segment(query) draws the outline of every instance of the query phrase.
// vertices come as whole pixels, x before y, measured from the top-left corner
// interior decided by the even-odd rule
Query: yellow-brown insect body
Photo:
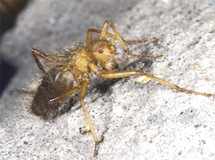
[[[179,91],[199,95],[211,97],[215,94],[195,91],[180,87],[163,79],[156,77],[143,71],[133,70],[127,70],[119,71],[116,66],[118,65],[116,56],[115,58],[116,49],[114,41],[118,42],[124,51],[127,58],[135,58],[145,60],[153,60],[162,56],[146,57],[139,55],[135,55],[129,52],[126,44],[131,44],[143,42],[147,42],[147,39],[142,40],[135,40],[127,41],[122,38],[113,24],[109,21],[106,20],[101,30],[95,29],[90,29],[87,31],[86,46],[81,46],[67,53],[60,53],[53,55],[49,55],[35,49],[32,50],[32,54],[38,67],[43,75],[42,81],[36,92],[34,91],[17,90],[23,93],[33,94],[34,96],[31,108],[34,113],[46,119],[54,117],[66,109],[71,107],[70,103],[71,96],[78,92],[79,92],[79,100],[95,143],[94,150],[94,156],[97,155],[99,140],[98,140],[86,106],[84,100],[90,80],[90,72],[101,78],[111,79],[118,78],[124,78],[134,76],[144,76],[149,79]],[[93,41],[92,34],[96,32],[99,36]],[[108,32],[108,26],[112,29],[113,33]],[[44,65],[40,62],[39,58],[43,59]],[[155,43],[155,38],[151,41]]]
[[[72,106],[69,106],[70,95],[57,98],[60,95],[68,91],[74,87],[80,88],[83,81],[89,81],[90,78],[89,73],[90,73],[89,64],[92,63],[100,64],[103,69],[109,71],[115,69],[116,65],[116,59],[114,58],[114,54],[116,50],[115,45],[106,40],[99,41],[97,40],[92,42],[92,46],[88,47],[89,48],[84,47],[80,47],[76,50],[64,55],[63,57],[55,57],[55,62],[53,67],[44,75],[41,83],[39,86],[33,99],[31,109],[34,114],[41,116],[45,119],[49,119],[54,117],[62,113],[66,110]]]

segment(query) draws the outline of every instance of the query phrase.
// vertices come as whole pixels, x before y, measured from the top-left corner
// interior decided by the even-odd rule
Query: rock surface
[[[36,48],[51,54],[52,50],[59,51],[77,41],[85,41],[87,28],[101,28],[103,22],[107,19],[113,22],[124,39],[142,39],[148,37],[158,37],[158,43],[147,46],[139,45],[130,48],[134,54],[144,54],[148,56],[163,55],[164,59],[158,59],[146,68],[149,73],[177,84],[183,87],[195,90],[214,93],[215,79],[215,1],[173,1],[169,0],[161,1],[116,1],[97,1],[99,0],[77,2],[68,0],[62,2],[55,0],[50,1],[38,0],[29,3],[27,8],[20,14],[15,27],[3,36],[0,46],[1,56],[14,64],[17,68],[17,73],[8,86],[1,98],[0,103],[0,151],[1,159],[93,159],[93,139],[91,134],[82,135],[78,132],[80,127],[86,126],[86,121],[79,103],[74,106],[72,110],[52,121],[45,122],[37,116],[29,113],[30,101],[23,101],[24,95],[9,93],[15,88],[22,88],[26,86],[26,82],[32,82],[38,70],[31,56],[31,47]],[[104,138],[100,146],[99,153],[96,159],[215,159],[215,152],[214,148],[215,140],[215,104],[214,99],[201,96],[178,92],[174,90],[152,81],[145,84],[138,83],[135,77],[120,80],[109,86],[105,92],[98,91],[91,87],[85,101],[99,139]],[[96,82],[92,85],[96,88]],[[123,54],[121,49],[118,53]]]

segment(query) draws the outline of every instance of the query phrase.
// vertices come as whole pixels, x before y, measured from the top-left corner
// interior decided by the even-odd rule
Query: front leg
[[[129,52],[129,51],[126,45],[127,44],[145,43],[155,42],[158,40],[155,38],[151,38],[150,40],[146,39],[140,40],[124,40],[119,33],[116,28],[113,24],[113,23],[107,20],[106,20],[103,25],[102,29],[101,30],[95,29],[89,29],[87,33],[86,43],[88,48],[90,48],[92,40],[92,33],[94,32],[99,34],[99,38],[100,40],[104,39],[108,37],[118,41],[121,46],[123,49],[125,53],[128,58],[135,58],[145,60],[154,60],[154,59],[162,57],[161,55],[157,56],[146,57],[144,56],[135,55]],[[113,34],[108,32],[108,27],[111,27],[112,31],[113,29]]]
[[[176,90],[181,91],[179,92],[184,92],[193,94],[200,95],[204,96],[209,97],[215,96],[214,94],[210,93],[200,92],[183,88],[180,87],[175,84],[169,82],[163,79],[156,77],[145,72],[139,71],[130,71],[112,72],[100,73],[97,66],[93,64],[91,64],[90,67],[93,72],[98,76],[102,78],[112,79],[115,78],[124,78],[134,76],[145,76],[159,83],[167,86]]]
[[[141,40],[126,40],[122,38],[122,39],[124,43],[132,45],[133,44],[144,43],[144,45],[146,45],[150,43],[154,43],[158,41],[158,39],[154,37],[148,39],[146,38],[145,38]],[[91,46],[90,45],[92,41],[92,33],[96,33],[100,35],[101,34],[101,30],[92,28],[90,29],[88,29],[87,33],[86,42],[87,46]],[[105,37],[107,37],[117,40],[116,36],[114,34],[107,32]]]

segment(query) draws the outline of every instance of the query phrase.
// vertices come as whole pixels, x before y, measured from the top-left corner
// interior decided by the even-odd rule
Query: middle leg
[[[58,96],[51,99],[48,101],[52,102],[63,98],[68,97],[73,94],[79,91],[80,89],[80,87],[75,87],[73,88],[72,88],[65,92],[60,95],[58,95]]]
[[[98,148],[99,142],[96,135],[94,128],[89,115],[85,104],[84,101],[84,97],[86,93],[87,89],[88,83],[87,81],[84,81],[81,86],[80,97],[81,106],[82,106],[85,116],[85,117],[90,128],[90,130],[94,139],[95,144],[94,149],[94,156],[96,156],[98,152]]]

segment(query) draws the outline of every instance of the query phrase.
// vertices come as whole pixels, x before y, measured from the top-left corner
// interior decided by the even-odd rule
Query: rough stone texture
[[[61,2],[56,0],[48,1],[39,0],[31,2],[18,18],[16,27],[3,36],[0,49],[4,58],[14,63],[17,67],[18,71],[0,100],[0,151],[1,159],[93,159],[93,140],[91,134],[83,135],[79,134],[79,128],[87,125],[81,109],[74,109],[52,121],[47,122],[28,112],[29,102],[23,102],[24,95],[10,94],[11,89],[26,87],[26,82],[30,82],[38,71],[30,53],[33,46],[51,54],[52,49],[58,51],[76,41],[84,41],[87,28],[100,28],[106,18],[113,21],[122,36],[127,39],[142,39],[146,37],[155,37],[159,39],[158,43],[149,45],[148,55],[164,55],[163,59],[154,61],[148,70],[152,74],[187,88],[214,93],[215,77],[215,1],[209,1],[146,1],[104,1],[66,1]],[[88,95],[85,99],[87,106],[99,139],[103,136],[104,140],[100,145],[99,153],[96,159],[215,159],[215,152],[214,148],[215,140],[215,125],[215,103],[213,98],[181,93],[151,81],[146,84],[137,83],[135,77],[127,79],[120,80],[114,84],[104,93],[89,90]],[[146,50],[142,44],[132,48],[132,52],[139,54]],[[78,108],[80,103],[73,107]]]

